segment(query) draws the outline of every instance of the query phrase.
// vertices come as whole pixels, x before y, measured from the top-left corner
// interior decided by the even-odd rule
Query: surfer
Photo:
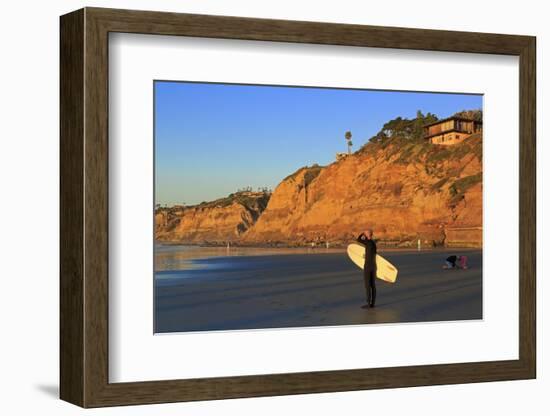
[[[357,242],[365,246],[365,260],[363,272],[364,272],[364,282],[365,286],[367,303],[360,307],[364,309],[371,307],[371,308],[375,307],[376,293],[376,287],[375,283],[376,275],[376,257],[377,251],[376,244],[373,239],[373,229],[367,229],[357,237]]]

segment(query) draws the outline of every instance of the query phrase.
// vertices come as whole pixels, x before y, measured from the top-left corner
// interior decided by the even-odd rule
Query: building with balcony
[[[424,126],[424,138],[434,144],[445,145],[450,145],[458,143],[475,133],[481,133],[482,129],[482,122],[458,117],[450,117]]]

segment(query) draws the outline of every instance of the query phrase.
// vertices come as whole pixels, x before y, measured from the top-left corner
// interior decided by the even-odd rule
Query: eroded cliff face
[[[482,138],[478,135],[473,135],[462,143],[445,147],[425,143],[398,141],[370,144],[344,159],[324,167],[315,166],[302,168],[281,181],[271,195],[248,197],[247,201],[228,198],[193,207],[161,209],[156,212],[156,235],[158,240],[223,243],[227,241],[245,245],[268,244],[301,245],[313,241],[346,244],[365,228],[373,228],[377,239],[386,244],[405,246],[416,245],[418,238],[425,245],[459,245],[481,246],[482,206]]]
[[[461,245],[480,245],[482,213],[481,156],[481,137],[473,136],[463,143],[445,148],[428,144],[415,144],[373,145],[336,163],[315,171],[314,177],[309,181],[305,179],[311,169],[303,169],[283,181],[275,190],[266,209],[254,226],[242,235],[242,241],[249,243],[282,243],[299,244],[311,241],[345,243],[367,227],[374,229],[377,238],[389,244],[412,245],[420,238],[424,244],[434,245],[449,244],[462,238]]]
[[[219,244],[235,241],[254,224],[266,206],[271,194],[264,192],[241,192],[219,200],[188,207],[182,207],[160,208],[155,211],[155,236],[158,241],[166,241],[190,243],[208,243]]]

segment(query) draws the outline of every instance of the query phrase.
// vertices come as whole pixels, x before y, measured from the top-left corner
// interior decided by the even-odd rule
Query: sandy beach
[[[417,322],[482,319],[482,251],[478,249],[400,250],[387,250],[379,252],[400,270],[396,283],[390,284],[377,279],[377,301],[375,309],[360,309],[365,302],[365,293],[361,270],[355,266],[342,249],[234,249],[175,246],[158,246],[155,255],[155,333],[319,326],[382,323]],[[469,259],[469,270],[441,270],[444,259],[450,254],[466,254]]]

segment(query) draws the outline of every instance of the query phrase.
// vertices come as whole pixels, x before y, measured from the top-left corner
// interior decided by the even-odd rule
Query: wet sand
[[[207,252],[201,249],[174,246],[161,248],[156,255],[155,292],[155,333],[340,325],[482,319],[482,250],[458,249],[419,251],[388,250],[380,253],[399,269],[398,279],[393,285],[377,279],[377,300],[375,309],[360,309],[365,302],[365,291],[361,270],[352,263],[343,250],[322,249],[256,250],[228,250],[217,248]],[[444,259],[450,254],[468,254],[470,268],[466,270],[441,270]]]

